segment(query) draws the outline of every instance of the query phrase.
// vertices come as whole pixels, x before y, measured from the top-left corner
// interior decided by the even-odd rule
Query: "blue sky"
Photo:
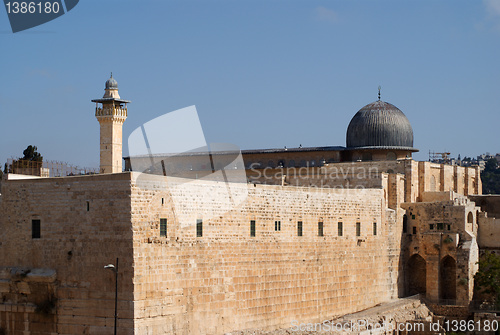
[[[352,116],[363,106],[377,99],[377,86],[382,85],[382,100],[393,103],[406,114],[414,129],[414,146],[421,151],[413,157],[426,161],[429,151],[450,151],[452,155],[473,156],[486,152],[499,153],[500,94],[500,0],[386,1],[305,1],[237,1],[83,0],[66,15],[33,29],[12,34],[4,7],[0,9],[0,163],[11,157],[19,157],[28,144],[37,145],[45,159],[63,161],[80,166],[97,167],[99,163],[99,126],[94,116],[94,104],[89,100],[102,97],[105,82],[112,71],[119,84],[121,98],[132,100],[124,127],[124,143],[131,132],[142,124],[162,114],[196,104],[207,142],[232,142],[243,149],[307,146],[345,145],[345,131]]]

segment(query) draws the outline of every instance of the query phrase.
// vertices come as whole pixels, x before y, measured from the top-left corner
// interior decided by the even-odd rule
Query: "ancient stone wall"
[[[112,333],[114,306],[114,273],[102,267],[119,259],[119,334],[131,334],[133,326],[133,282],[132,231],[130,223],[130,176],[126,174],[107,175],[4,181],[2,187],[2,201],[0,205],[0,266],[2,270],[0,290],[0,326],[9,334],[22,331],[26,334],[79,334]],[[39,219],[40,229],[40,238],[33,238],[33,226]],[[53,272],[55,277],[34,276],[41,269]],[[45,311],[36,311],[46,305]]]
[[[500,219],[500,195],[469,195],[469,198],[476,203],[476,205],[481,207],[481,210],[488,213],[488,217],[492,218],[492,217]]]
[[[434,202],[410,203],[402,204],[408,218],[407,248],[405,250],[405,273],[407,277],[407,292],[424,293],[427,299],[439,303],[466,305],[472,299],[473,289],[473,275],[477,271],[478,249],[476,237],[477,229],[475,222],[476,213],[479,208],[467,198],[452,192],[423,192],[423,199]],[[423,267],[420,272],[425,271],[425,282],[412,281],[412,269],[418,262],[418,258],[423,261]]]
[[[270,329],[290,325],[291,320],[318,320],[363,309],[397,296],[400,243],[400,227],[396,227],[395,216],[384,211],[383,189],[341,190],[248,184],[248,198],[238,206],[220,211],[212,209],[224,202],[219,197],[225,186],[200,181],[199,186],[169,183],[162,186],[158,176],[150,176],[150,180],[139,180],[132,188],[132,221],[134,234],[135,333],[218,334],[238,329],[259,328]],[[162,236],[161,218],[167,219],[166,236]],[[203,236],[197,236],[197,220],[202,222]],[[252,236],[252,221],[255,221],[255,236]],[[342,236],[339,236],[339,222],[342,222]],[[323,230],[321,235],[318,222],[322,222]],[[299,236],[299,221],[302,227],[302,236]],[[361,228],[357,237],[357,222]],[[206,194],[218,194],[212,198]]]
[[[487,217],[486,214],[481,212],[478,216],[478,244],[481,249],[500,249],[500,239],[498,238],[500,235],[500,219]]]

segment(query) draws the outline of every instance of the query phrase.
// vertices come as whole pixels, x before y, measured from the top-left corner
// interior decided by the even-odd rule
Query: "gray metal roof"
[[[369,104],[360,109],[353,117],[348,127],[346,137],[346,144],[347,148],[352,149],[356,148],[373,149],[378,148],[382,149],[386,148],[416,150],[413,147],[413,131],[409,121],[402,111],[393,105],[379,100]]]
[[[117,81],[113,78],[112,73],[111,74],[110,78],[106,81],[105,85],[105,89],[118,89],[118,85]]]

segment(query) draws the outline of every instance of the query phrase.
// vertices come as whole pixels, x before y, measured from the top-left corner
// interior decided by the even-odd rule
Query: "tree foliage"
[[[492,158],[485,162],[485,167],[484,171],[482,171],[481,175],[481,179],[483,187],[483,194],[500,194],[500,170],[498,167],[498,163],[496,158]]]
[[[480,257],[479,263],[479,268],[478,272],[474,275],[475,284],[476,288],[487,294],[496,304],[500,303],[500,256],[499,256],[492,252],[487,252]]]
[[[37,147],[35,146],[29,145],[23,152],[24,157],[20,158],[20,160],[31,161],[42,162],[43,160],[43,158],[40,153],[37,152]]]

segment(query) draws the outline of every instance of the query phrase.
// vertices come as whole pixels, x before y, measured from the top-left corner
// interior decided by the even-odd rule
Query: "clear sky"
[[[413,157],[426,161],[429,151],[450,151],[452,155],[473,156],[486,152],[500,153],[500,0],[474,1],[445,0],[315,1],[236,0],[226,1],[82,0],[73,10],[53,21],[26,31],[12,34],[5,9],[0,7],[0,163],[11,157],[19,157],[28,144],[36,145],[46,160],[57,160],[88,167],[99,167],[99,126],[94,114],[95,105],[89,100],[102,97],[104,85],[111,71],[118,82],[121,97],[132,101],[124,128],[124,144],[131,132],[142,124],[162,114],[196,104],[207,142],[232,142],[244,149],[339,145],[345,146],[345,133],[350,119],[363,106],[377,99],[377,86],[382,85],[382,100],[391,102],[404,112],[413,126],[415,147],[421,150]]]

